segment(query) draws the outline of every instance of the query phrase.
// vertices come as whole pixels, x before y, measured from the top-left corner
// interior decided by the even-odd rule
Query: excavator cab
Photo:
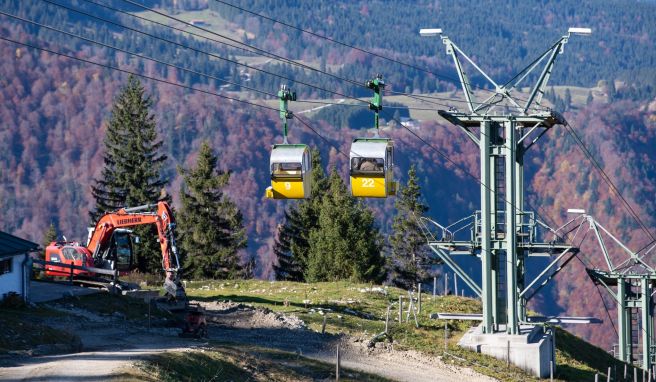
[[[96,259],[94,259],[95,266],[104,269],[118,270],[120,272],[126,272],[132,269],[134,265],[134,257],[132,229],[116,229],[112,232],[112,236],[104,248],[101,248]]]

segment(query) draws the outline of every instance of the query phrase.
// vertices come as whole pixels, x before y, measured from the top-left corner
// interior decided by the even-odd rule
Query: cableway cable
[[[134,75],[142,78],[180,87],[190,90],[195,91],[241,103],[247,104],[253,106],[260,107],[277,112],[279,112],[278,108],[273,108],[265,105],[257,104],[251,102],[228,96],[186,85],[173,82],[159,78],[146,75],[132,71],[101,63],[74,56],[42,47],[0,36],[0,40],[2,40],[53,54],[71,59],[90,64],[125,73]]]
[[[141,20],[148,21],[158,25],[192,35],[235,48],[244,50],[252,53],[259,52],[267,57],[306,69],[314,71],[351,84],[360,87],[366,87],[363,83],[336,75],[295,61],[249,44],[244,43],[224,35],[188,22],[130,0],[121,0],[129,4],[137,6],[143,9],[185,25],[202,31],[234,42],[252,49],[252,50],[237,46],[199,34],[169,25],[124,11],[113,7],[97,3],[91,0],[83,0],[83,1],[121,13],[131,17],[135,17]],[[467,101],[459,99],[440,98],[444,100],[448,100],[453,102],[466,103]],[[494,104],[488,103],[473,102],[477,105],[491,106]],[[423,96],[413,95],[397,92],[401,95],[406,95],[410,97],[421,97]],[[435,103],[433,104],[450,107],[450,105]],[[320,89],[329,93],[335,93],[329,90]],[[431,98],[428,95],[422,97]]]
[[[150,33],[142,31],[132,27],[97,16],[81,10],[75,9],[65,5],[54,2],[50,0],[41,0],[47,3],[53,5],[84,15],[88,17],[148,36],[149,37],[206,55],[255,70],[266,74],[297,83],[325,92],[334,94],[360,102],[364,104],[363,106],[368,106],[368,101],[362,100],[356,97],[352,97],[338,92],[326,89],[298,80],[294,80],[279,74],[247,65],[234,60],[228,59],[206,51],[188,46],[178,42],[170,40],[166,38],[156,36]],[[89,0],[83,0],[83,1],[110,9],[114,10],[115,8],[102,5]],[[130,16],[145,20],[153,21],[145,18],[134,15],[124,11],[116,10]],[[173,18],[192,27],[200,28],[192,24],[187,23],[181,20]],[[152,21],[160,25],[182,31],[183,30]],[[436,103],[432,103],[447,107],[452,107],[452,105]],[[452,99],[453,102],[465,102],[464,100]],[[225,44],[224,42],[211,39],[209,40]],[[354,81],[338,77],[346,81],[354,82]],[[492,104],[476,103],[482,105],[490,105]],[[287,59],[291,63],[295,63],[294,61]],[[252,47],[268,53],[267,51]],[[417,108],[407,108],[413,109],[422,110]],[[129,0],[122,0],[131,3]],[[210,33],[217,33],[207,30]],[[331,74],[324,72],[320,71],[325,74]],[[205,36],[197,35],[206,38]],[[227,44],[228,45],[234,47],[233,45]],[[244,85],[237,85],[244,87]]]
[[[243,85],[211,75],[182,67],[174,64],[169,63],[147,56],[110,45],[68,32],[46,25],[17,16],[6,13],[0,10],[0,14],[41,27],[72,37],[108,48],[132,55],[138,57],[156,62],[160,64],[175,68],[179,70],[220,81],[247,89],[255,92],[273,97],[277,97],[276,94],[271,93],[254,88]]]
[[[282,25],[324,40],[346,47],[392,62],[430,74],[438,78],[440,78],[459,84],[461,80],[448,76],[438,74],[427,69],[392,58],[360,48],[350,44],[313,32],[304,29],[299,27],[250,10],[222,0],[214,0],[214,1],[253,15]],[[473,86],[480,90],[495,93],[495,92],[481,87],[477,85],[465,82],[466,85]],[[131,0],[122,0],[126,2]]]
[[[192,47],[161,37],[156,36],[146,32],[97,16],[48,0],[40,0],[47,3],[58,6],[83,15],[129,30],[145,35],[152,38],[167,42],[171,44],[219,59],[228,62],[241,66],[273,76],[322,91],[323,91],[337,95],[341,97],[350,99],[367,104],[370,102],[335,91],[328,90],[306,82],[298,80],[294,80],[279,74],[262,69],[257,68],[243,63]]]
[[[617,188],[613,182],[587,148],[580,137],[576,133],[571,125],[566,120],[565,125],[567,131],[573,137],[579,148],[597,171],[600,173],[602,178],[607,184],[616,194],[620,199],[627,210],[641,227],[644,232],[652,239],[653,243],[656,239],[624,197]]]

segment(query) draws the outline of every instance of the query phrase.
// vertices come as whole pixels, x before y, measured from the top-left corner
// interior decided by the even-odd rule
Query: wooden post
[[[510,364],[510,342],[508,339],[507,344],[507,366],[511,365]]]
[[[402,323],[403,305],[403,297],[401,294],[399,297],[399,323]]]
[[[448,328],[447,323],[445,320],[444,335],[444,347],[445,353],[448,349]]]
[[[445,272],[444,289],[444,296],[448,295],[448,273]]]
[[[437,278],[435,275],[433,278],[433,296],[436,296],[436,286]]]
[[[420,282],[418,285],[418,310],[419,314],[421,314],[422,308],[422,285]]]
[[[387,309],[385,325],[385,334],[388,334],[389,318],[390,314],[391,304],[389,304]]]
[[[337,345],[336,354],[336,381],[339,381],[340,379],[340,358],[339,345]]]
[[[327,314],[324,314],[323,318],[322,329],[321,333],[324,334],[325,334],[325,330],[327,319]]]
[[[456,273],[454,273],[454,295],[457,296],[458,296],[458,278]]]

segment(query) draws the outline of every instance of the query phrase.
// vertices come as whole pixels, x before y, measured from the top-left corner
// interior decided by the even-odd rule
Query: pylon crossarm
[[[455,50],[451,49],[451,54],[453,58],[458,74],[461,84],[465,98],[466,98],[467,104],[471,112],[473,113],[475,108],[473,105],[475,99],[471,91],[469,84],[469,80],[464,72],[459,59]],[[448,47],[447,50],[448,53]]]
[[[642,260],[645,257],[650,254],[651,251],[655,248],[656,248],[656,240],[654,240],[646,246],[637,252],[636,253],[636,254],[643,251],[645,249],[646,249],[643,254],[638,257]]]
[[[548,127],[542,125],[542,123],[539,123],[532,127],[522,136],[520,138],[517,142],[519,144],[521,143],[530,135],[536,130],[541,127],[548,129]]]
[[[463,269],[458,265],[444,249],[438,247],[434,244],[430,244],[429,246],[446,265],[452,270],[473,290],[476,295],[480,298],[482,295],[481,287],[475,283]]]
[[[494,88],[499,90],[499,86],[481,69],[455,44],[446,36],[443,36],[442,39],[447,48],[447,53],[452,56],[461,84],[469,109],[472,113],[476,113],[476,108],[473,104],[477,103],[471,89],[471,85],[462,65],[459,55],[461,55],[480,73],[492,84],[496,87]]]
[[[597,225],[593,218],[590,217],[590,226],[593,231],[595,234],[601,250],[608,267],[609,271],[611,271],[615,270],[613,266],[604,241],[600,233]]]
[[[563,251],[537,276],[535,278],[532,282],[521,291],[518,297],[520,298],[524,296],[546,273],[553,267],[558,264],[559,261],[569,252],[573,250],[573,247],[569,247]],[[579,249],[576,249],[577,254]]]
[[[467,60],[470,64],[494,86],[496,90],[500,89],[501,87],[482,70],[479,66],[460,49],[456,44],[452,42],[446,37],[445,37],[449,42],[452,47]]]
[[[550,275],[536,288],[528,295],[524,298],[527,302],[531,300],[537,293],[539,293],[542,288],[546,286],[549,282],[555,278],[555,277],[575,256],[573,253],[571,256],[567,258],[563,264],[556,269],[554,273]]]
[[[524,107],[524,113],[526,113],[535,99],[536,104],[540,105],[542,97],[551,73],[556,57],[562,50],[563,45],[568,41],[568,36],[562,36],[549,51],[551,54],[543,70],[527,100]]]
[[[557,42],[539,56],[530,64],[523,69],[514,77],[503,85],[503,88],[509,91],[516,89],[519,85],[549,54],[560,42],[560,38]]]
[[[649,271],[654,272],[654,269],[645,263],[638,257],[636,253],[631,250],[613,235],[604,227],[593,219],[595,226],[599,227],[606,234],[619,246],[628,254],[629,254],[630,258],[634,259],[644,265]]]
[[[591,279],[597,284],[602,285],[606,289],[616,302],[619,303],[619,300],[615,291],[611,287],[607,281],[607,280],[617,280],[616,278],[614,279],[607,273],[597,269],[585,269]]]
[[[477,146],[480,146],[480,141],[478,137],[468,128],[470,127],[462,126],[458,125],[458,129],[459,127]]]

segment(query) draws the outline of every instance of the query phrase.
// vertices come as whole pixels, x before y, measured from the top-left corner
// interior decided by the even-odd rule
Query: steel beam
[[[625,281],[619,277],[617,286],[618,316],[618,333],[619,359],[625,362],[631,362],[627,357],[627,342],[630,338],[630,331],[627,339],[627,327],[631,329],[627,322],[626,289]]]
[[[642,307],[641,305],[642,321],[642,361],[643,369],[650,370],[651,366],[651,351],[652,328],[653,318],[651,300],[651,292],[648,278],[643,278],[641,281],[641,299]]]
[[[482,291],[483,319],[483,329],[484,333],[492,333],[495,313],[494,307],[492,303],[493,299],[492,266],[492,249],[490,244],[491,220],[491,190],[493,186],[491,182],[491,150],[490,146],[491,124],[490,120],[481,123],[480,149],[481,191],[481,236],[480,241],[481,245]]]
[[[517,236],[514,201],[516,200],[517,187],[516,182],[515,150],[516,146],[515,133],[515,121],[511,120],[505,123],[505,138],[506,146],[504,150],[505,155],[506,191],[505,211],[506,215],[505,222],[506,276],[507,322],[507,334],[519,334],[517,288],[517,269],[518,263],[516,238]]]
[[[469,276],[456,262],[452,260],[448,253],[443,249],[435,245],[429,245],[429,248],[435,252],[445,264],[449,266],[474,292],[479,297],[483,296],[482,295],[481,289]]]

